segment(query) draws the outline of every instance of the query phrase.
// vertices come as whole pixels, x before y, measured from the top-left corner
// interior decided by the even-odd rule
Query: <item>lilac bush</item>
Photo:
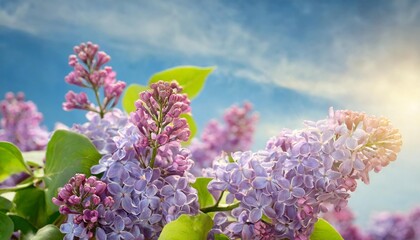
[[[65,82],[93,91],[76,93],[68,91],[62,108],[67,111],[77,109],[88,111],[86,123],[74,124],[70,131],[58,130],[53,133],[46,149],[46,161],[34,165],[22,157],[17,146],[26,151],[26,145],[46,147],[48,135],[46,131],[42,146],[37,142],[43,134],[39,125],[41,117],[33,103],[23,101],[23,96],[10,94],[0,104],[3,117],[0,137],[7,135],[7,141],[15,142],[16,146],[0,142],[0,151],[11,156],[18,169],[29,175],[28,181],[8,188],[0,188],[0,192],[15,191],[17,196],[6,211],[19,216],[36,229],[15,232],[15,236],[39,236],[45,239],[148,239],[171,239],[172,235],[188,233],[191,239],[308,239],[315,233],[335,239],[342,239],[331,226],[318,228],[323,213],[345,209],[351,192],[356,191],[358,179],[369,184],[369,173],[373,170],[377,172],[394,160],[401,147],[401,136],[387,119],[347,110],[330,111],[326,119],[315,122],[306,121],[302,130],[284,130],[267,142],[265,150],[249,151],[258,118],[250,103],[229,108],[224,115],[224,125],[212,120],[206,127],[200,137],[191,141],[195,132],[190,99],[198,94],[212,68],[181,67],[160,72],[151,78],[148,86],[129,87],[123,99],[124,105],[133,105],[136,109],[123,111],[116,108],[126,84],[116,80],[116,74],[110,66],[105,66],[111,57],[100,51],[98,45],[88,42],[75,47],[74,54],[69,57],[69,65],[74,69],[65,78]],[[347,239],[357,239],[348,222],[352,222],[352,216],[343,211],[337,229],[350,229],[342,234]],[[36,219],[27,216],[32,203],[37,203],[42,214]],[[0,221],[18,223],[0,211]],[[420,214],[410,215],[410,222],[418,223]],[[6,166],[0,169],[0,177],[6,176]],[[381,233],[382,220],[378,220],[376,230]],[[9,235],[19,227],[9,225]],[[32,201],[26,201],[27,196],[36,196]],[[89,100],[89,94],[95,97],[95,103]],[[373,232],[368,236],[373,239],[377,235]],[[418,228],[407,233],[418,232]],[[8,202],[0,196],[0,201]],[[194,82],[189,80],[195,75]]]

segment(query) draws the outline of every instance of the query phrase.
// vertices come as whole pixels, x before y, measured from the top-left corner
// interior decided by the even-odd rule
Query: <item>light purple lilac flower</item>
[[[74,47],[74,51],[76,55],[69,55],[69,65],[74,69],[64,78],[67,83],[81,87],[93,89],[98,106],[96,106],[89,101],[87,94],[83,92],[77,93],[70,91],[65,95],[66,102],[63,103],[63,109],[67,111],[75,109],[81,109],[99,113],[101,117],[110,109],[116,106],[122,93],[126,86],[125,82],[119,81],[116,80],[116,73],[108,66],[103,65],[110,61],[110,56],[99,50],[99,46],[90,42],[86,42]],[[99,90],[103,87],[103,101],[101,102],[99,95]]]
[[[180,114],[189,112],[189,100],[181,93],[181,89],[176,82],[169,83],[159,82],[152,85],[152,89],[140,94],[140,100],[136,102],[137,111],[131,114],[129,121],[121,121],[122,125],[110,119],[114,119],[113,115],[105,115],[103,119],[95,119],[100,123],[109,120],[109,125],[105,124],[101,131],[107,134],[96,139],[107,140],[105,145],[112,146],[103,149],[104,154],[97,165],[91,168],[92,174],[102,174],[102,180],[108,184],[108,192],[114,198],[114,203],[111,209],[100,208],[98,212],[101,217],[99,233],[101,237],[132,239],[157,239],[162,229],[167,223],[176,219],[182,214],[197,214],[199,209],[197,191],[188,184],[193,179],[188,172],[192,163],[189,150],[181,147],[180,142],[189,139],[189,129],[185,119]],[[97,129],[96,124],[91,123],[83,127],[83,132],[92,125],[92,129]],[[92,134],[88,134],[91,139],[99,135],[92,130]],[[154,169],[150,166],[154,156]]]
[[[49,133],[45,127],[40,126],[43,116],[37,109],[36,105],[31,101],[25,101],[25,97],[24,93],[20,92],[15,95],[13,92],[7,92],[4,100],[0,101],[0,113],[1,117],[0,122],[0,141],[7,141],[14,144],[22,151],[44,150],[48,140]]]
[[[209,189],[216,196],[222,192],[227,192],[227,200],[232,203],[235,199],[241,203],[231,213],[236,220],[225,227],[224,232],[231,238],[253,239],[256,237],[255,224],[263,220],[274,238],[299,239],[308,239],[311,233],[320,213],[328,210],[327,206],[332,205],[336,211],[346,206],[351,191],[356,190],[358,178],[368,183],[368,173],[372,170],[377,170],[394,160],[401,144],[401,137],[386,119],[367,116],[362,113],[346,111],[331,111],[328,119],[315,122],[308,122],[305,129],[298,131],[283,130],[278,137],[272,138],[267,144],[266,150],[254,153],[250,152],[236,152],[230,156],[223,156],[213,164],[213,168],[209,175],[215,178],[209,183]]]
[[[224,123],[223,125],[216,120],[212,120],[208,123],[199,139],[194,139],[192,143],[189,147],[191,149],[192,157],[195,162],[192,172],[196,175],[201,175],[201,170],[204,168],[211,167],[212,161],[223,152],[231,153],[232,152],[249,150],[251,146],[256,124],[258,119],[258,115],[252,112],[252,106],[249,102],[245,102],[243,107],[233,105],[225,111],[223,119]]]

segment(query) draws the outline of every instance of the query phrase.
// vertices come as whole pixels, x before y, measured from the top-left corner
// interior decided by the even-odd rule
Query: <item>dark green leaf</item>
[[[12,220],[6,215],[4,213],[0,212],[0,238],[1,240],[5,240],[10,239],[10,238],[13,233],[14,225]]]
[[[0,182],[4,180],[13,174],[25,171],[29,173],[28,167],[26,166],[21,153],[19,149],[14,145],[12,143],[6,142],[0,142]]]
[[[134,102],[139,99],[139,93],[148,89],[150,89],[148,87],[137,84],[131,84],[125,91],[124,95],[122,99],[122,105],[124,110],[128,113],[132,112],[136,110]]]
[[[188,141],[182,143],[183,146],[187,146],[189,145],[196,134],[197,132],[197,126],[192,115],[188,114],[181,114],[180,117],[186,119],[190,130],[190,136]]]
[[[200,240],[207,239],[207,234],[211,229],[213,225],[213,220],[206,214],[202,213],[195,216],[191,216],[183,214],[177,219],[167,224],[163,229],[159,238],[161,240],[183,240],[187,238],[191,240]]]
[[[7,212],[13,207],[13,203],[6,198],[5,198],[1,196],[0,197],[0,212]]]
[[[39,229],[35,236],[32,237],[31,240],[47,240],[45,239],[52,240],[62,240],[64,236],[60,231],[55,225],[47,225],[40,229]]]
[[[69,181],[69,179],[77,173],[82,173],[90,176],[90,168],[97,163],[101,156],[89,139],[82,135],[73,132],[62,130],[57,130],[53,135],[47,146],[45,170],[45,181],[47,189],[46,195],[47,209],[48,216],[49,215],[58,209],[56,205],[52,204],[51,200],[57,193],[57,189]]]
[[[15,212],[22,217],[26,219],[35,226],[40,227],[46,224],[47,220],[46,208],[45,191],[37,188],[30,188],[17,191],[13,201],[15,204]]]
[[[327,221],[321,218],[315,223],[314,230],[310,236],[310,240],[326,240],[324,239],[333,240],[344,240],[334,227],[330,225]]]
[[[208,75],[216,68],[212,67],[207,67],[201,68],[203,67],[189,66],[181,66],[169,69],[157,73],[152,76],[149,81],[149,84],[157,82],[161,80],[163,81],[170,82],[175,79],[183,88],[183,93],[187,94],[190,100],[196,97],[203,88]]]
[[[229,237],[225,236],[227,235],[221,234],[215,234],[215,238],[213,239],[218,240],[230,240]]]
[[[20,230],[21,234],[21,240],[28,240],[32,239],[33,235],[37,232],[37,230],[29,221],[25,219],[20,216],[16,215],[9,215],[10,219],[13,221],[14,225],[14,231],[16,231]]]
[[[198,198],[200,206],[200,208],[203,208],[207,207],[212,206],[215,204],[215,201],[213,197],[207,188],[208,184],[212,179],[213,178],[198,177],[194,183],[190,185],[193,187],[197,190],[198,194]]]

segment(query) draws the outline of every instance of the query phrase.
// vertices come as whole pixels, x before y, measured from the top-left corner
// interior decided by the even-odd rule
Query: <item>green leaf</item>
[[[62,240],[64,236],[60,231],[55,225],[49,224],[51,225],[47,225],[40,229],[38,231],[35,236],[32,237],[31,240],[46,240],[44,239],[53,240]]]
[[[57,189],[69,181],[69,179],[77,173],[82,173],[90,176],[90,168],[97,163],[101,156],[89,139],[82,135],[73,132],[62,130],[57,130],[53,135],[47,146],[45,170],[45,181],[47,189],[46,195],[47,209],[48,215],[59,209],[52,203],[51,200],[57,193]]]
[[[187,142],[183,142],[182,145],[183,147],[190,145],[190,144],[192,140],[196,134],[198,129],[194,119],[192,115],[188,114],[181,114],[180,117],[186,119],[190,130],[190,136]]]
[[[28,164],[28,165],[33,166],[40,167],[44,166],[44,160],[46,152],[44,151],[32,151],[28,152],[22,152],[23,158]]]
[[[343,240],[343,239],[336,229],[325,220],[321,218],[315,223],[314,230],[310,236],[310,240],[326,240],[324,239],[333,240]]]
[[[213,220],[206,214],[202,213],[195,216],[191,216],[184,214],[177,219],[165,225],[158,240],[184,240],[188,235],[188,239],[195,240],[200,240],[207,239],[207,234],[211,229],[213,225]]]
[[[13,222],[14,224],[14,231],[16,231],[20,230],[21,233],[20,238],[22,240],[28,240],[32,239],[33,235],[37,232],[37,230],[29,221],[25,219],[20,216],[16,215],[8,215]]]
[[[12,220],[6,215],[4,213],[0,212],[0,238],[1,240],[5,240],[10,239],[10,238],[13,233],[14,225]]]
[[[25,171],[29,173],[31,172],[27,169],[29,169],[26,165],[23,159],[22,155],[20,151],[16,146],[11,143],[7,142],[0,142],[0,182],[4,180],[13,174]]]
[[[135,105],[135,101],[139,99],[139,93],[141,92],[149,89],[149,87],[137,84],[131,84],[125,91],[124,95],[122,99],[122,105],[124,110],[128,113],[132,112],[136,110]]]
[[[215,234],[214,236],[215,238],[213,239],[218,240],[230,240],[229,237],[225,236],[227,235],[221,234]]]
[[[216,67],[207,67],[201,68],[203,67],[189,66],[180,66],[174,68],[168,69],[157,73],[152,76],[149,80],[149,84],[157,82],[161,80],[163,81],[170,82],[175,79],[183,88],[183,93],[187,94],[190,100],[191,100],[197,96],[204,86],[204,84],[208,76]]]
[[[37,227],[40,227],[46,224],[47,220],[46,208],[45,191],[37,188],[30,188],[17,191],[13,201],[15,204],[15,212],[22,217],[28,220],[32,224]]]
[[[213,179],[211,178],[201,177],[197,177],[196,180],[191,186],[197,190],[198,194],[198,199],[200,206],[200,208],[204,208],[207,207],[212,206],[215,204],[215,200],[210,192],[209,192],[207,187],[209,182]]]
[[[7,212],[13,207],[13,203],[9,200],[8,199],[1,196],[0,197],[0,212]]]

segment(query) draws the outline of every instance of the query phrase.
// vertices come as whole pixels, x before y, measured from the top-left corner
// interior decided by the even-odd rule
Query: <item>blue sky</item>
[[[219,117],[227,106],[247,100],[251,101],[260,115],[254,149],[262,148],[266,140],[283,128],[299,128],[304,119],[320,119],[325,117],[329,106],[351,109],[388,117],[403,133],[404,145],[399,159],[380,174],[373,174],[372,183],[367,187],[361,185],[350,201],[363,223],[372,212],[384,210],[406,210],[418,204],[420,197],[419,151],[420,93],[420,5],[417,1],[294,1],[129,1],[116,5],[114,1],[0,1],[0,96],[9,91],[24,91],[29,99],[35,102],[45,117],[44,123],[50,128],[58,121],[69,124],[84,122],[84,112],[64,112],[61,108],[65,93],[72,88],[64,82],[64,77],[71,69],[66,63],[74,45],[87,41],[98,43],[112,58],[110,64],[117,73],[118,79],[131,83],[145,84],[154,72],[179,65],[217,66],[217,70],[210,76],[202,93],[193,103],[193,112],[201,128],[211,117]]]

